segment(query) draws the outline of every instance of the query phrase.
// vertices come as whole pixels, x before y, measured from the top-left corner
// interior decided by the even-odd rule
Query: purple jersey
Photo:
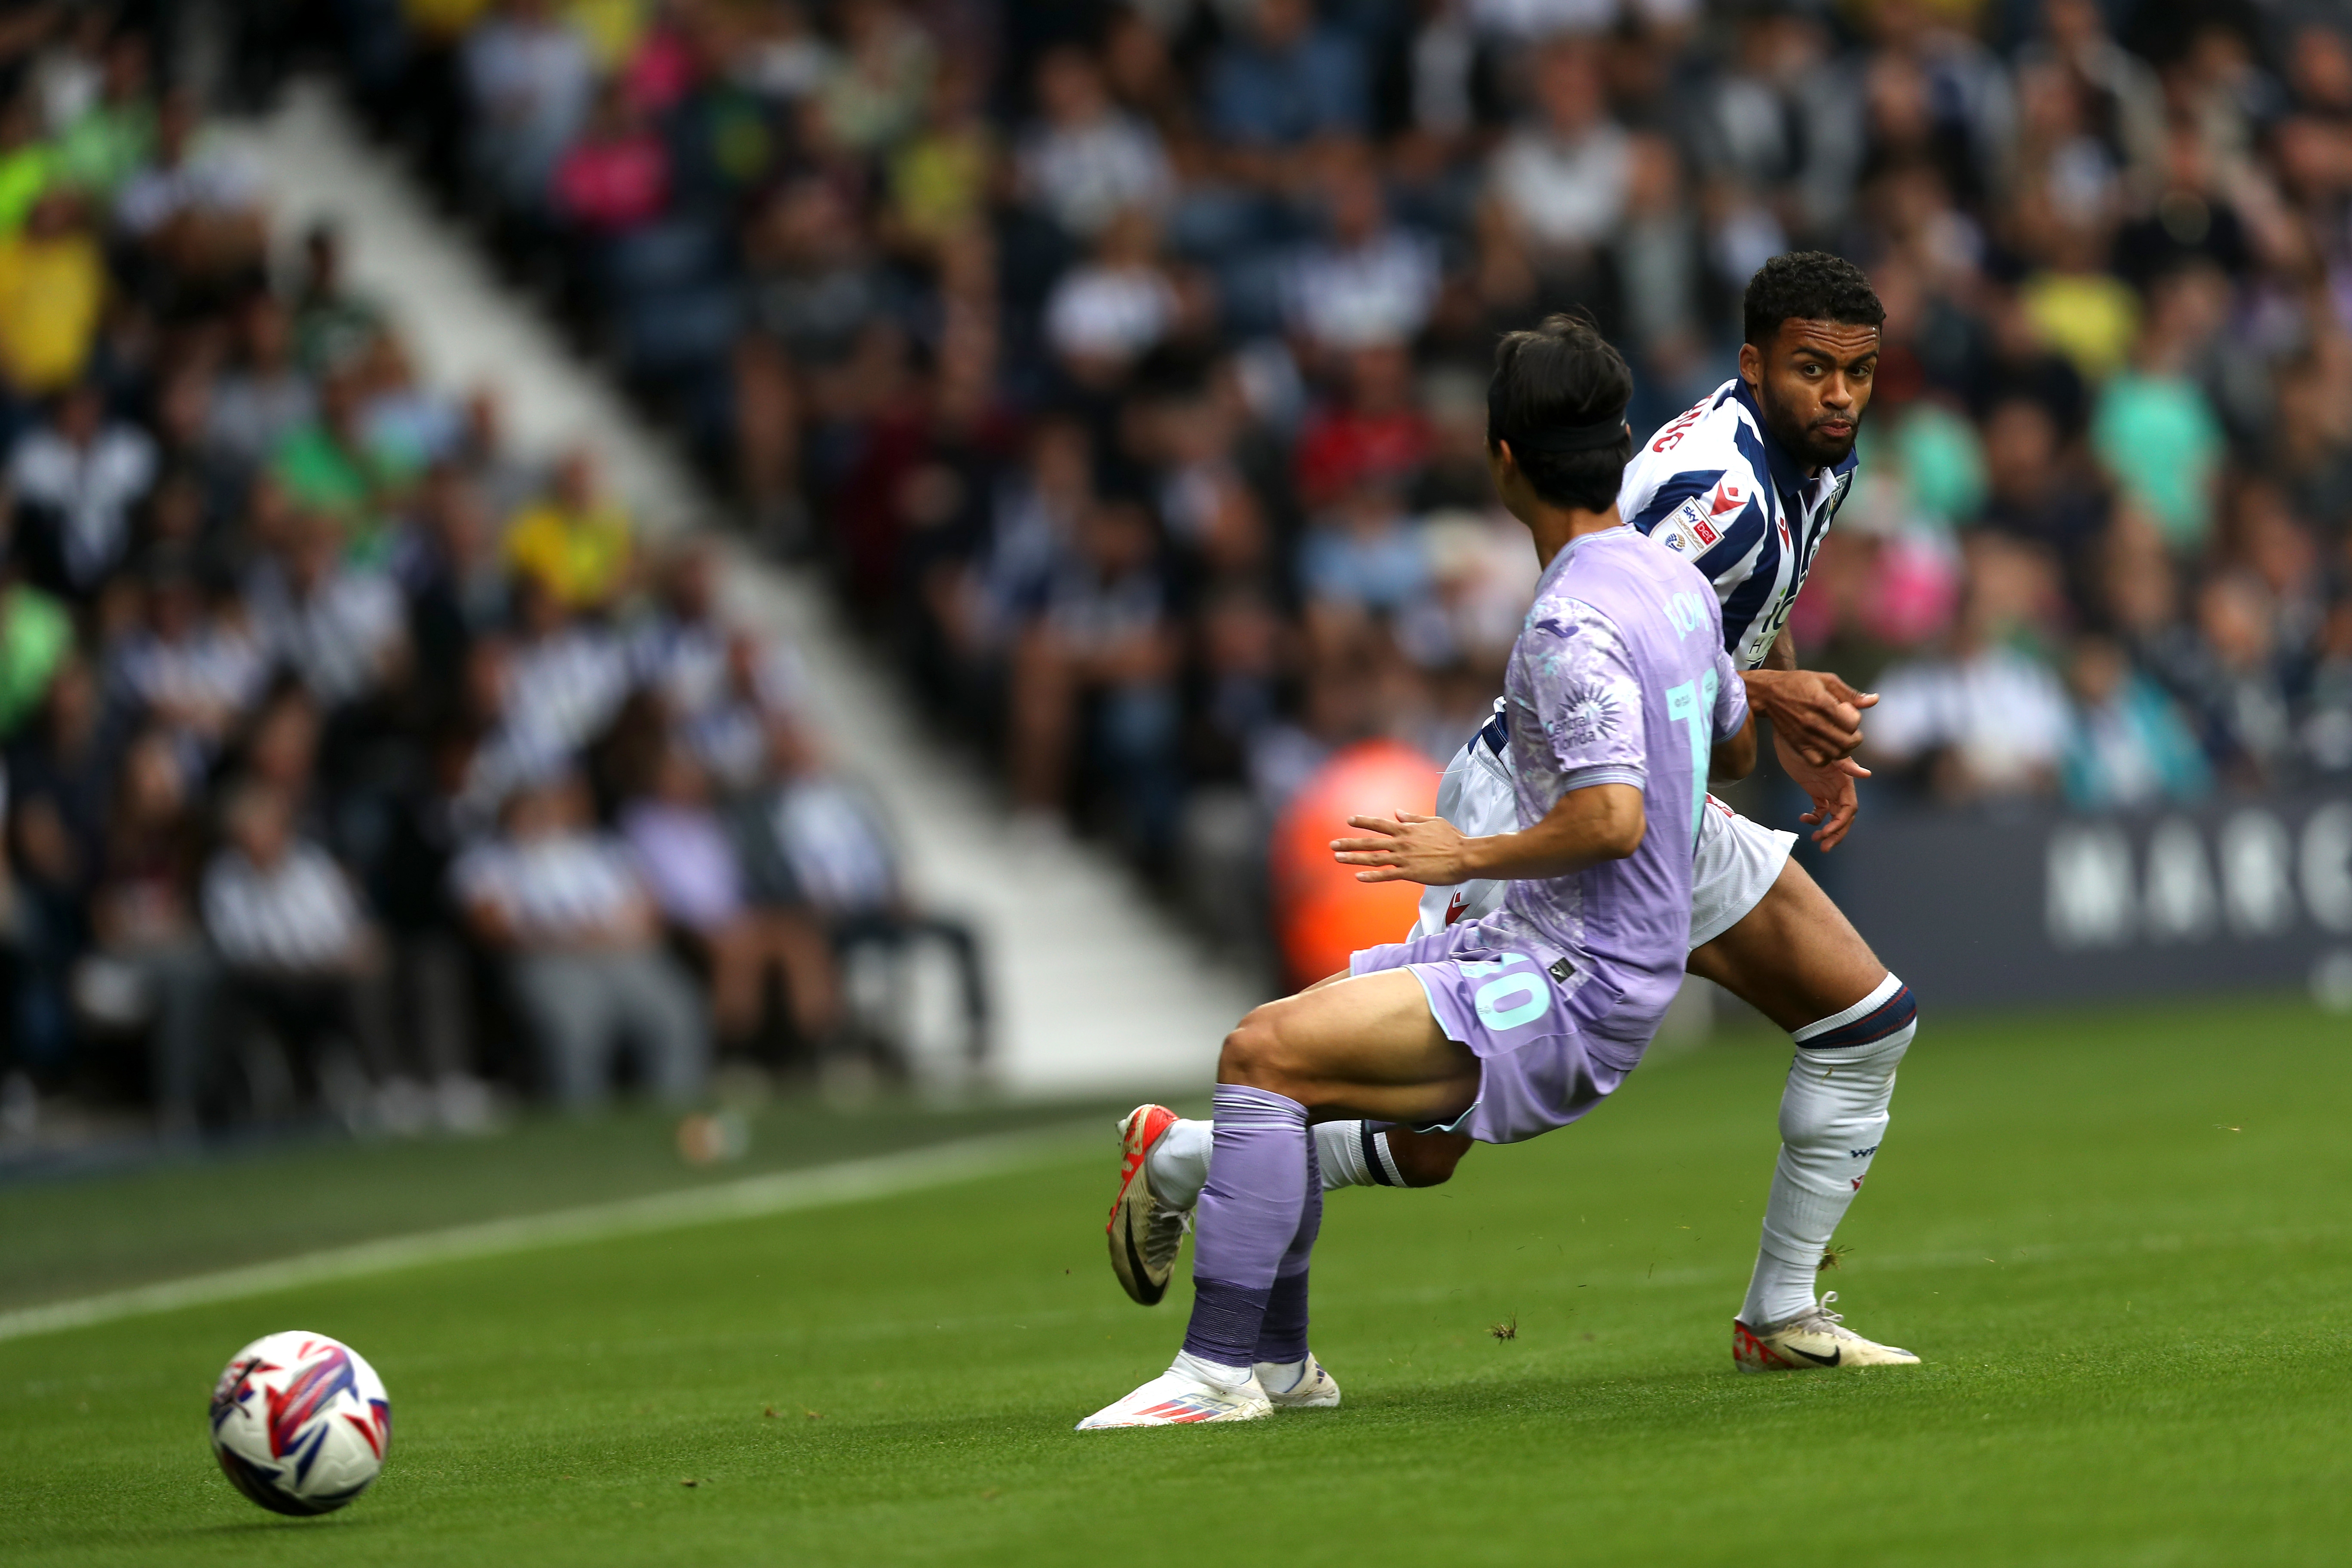
[[[1622,526],[1572,541],[1546,568],[1506,675],[1507,728],[1521,828],[1540,821],[1565,793],[1612,782],[1642,789],[1648,828],[1635,854],[1559,878],[1513,881],[1498,910],[1427,937],[1358,954],[1355,972],[1413,965],[1442,1026],[1486,1061],[1481,1105],[1463,1125],[1475,1136],[1498,1142],[1533,1135],[1589,1110],[1638,1060],[1681,982],[1687,948],[1693,859],[1714,742],[1736,732],[1748,715],[1744,686],[1723,647],[1721,610],[1708,580],[1685,560]]]

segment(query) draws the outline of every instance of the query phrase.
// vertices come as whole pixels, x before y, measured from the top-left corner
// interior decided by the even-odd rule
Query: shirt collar
[[[1581,545],[1589,542],[1631,531],[1631,524],[1621,520],[1620,524],[1591,533],[1577,536],[1568,541],[1545,567],[1541,574],[1542,580],[1549,581],[1563,570]]]

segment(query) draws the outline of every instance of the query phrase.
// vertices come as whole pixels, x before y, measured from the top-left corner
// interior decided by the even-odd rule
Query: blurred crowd
[[[338,233],[321,226],[278,256],[254,171],[160,60],[154,31],[102,7],[20,6],[0,22],[0,1145],[28,1135],[50,1091],[151,1108],[167,1134],[329,1112],[354,1128],[478,1130],[509,1091],[585,1107],[625,1082],[670,1100],[694,1099],[724,1058],[774,1073],[895,1065],[886,1023],[852,1006],[845,974],[938,938],[963,959],[971,1047],[984,1011],[967,932],[908,905],[887,820],[811,732],[793,649],[729,617],[714,541],[646,539],[584,448],[537,462],[503,440],[494,396],[421,381],[386,312],[346,279]]]
[[[1732,374],[1745,279],[1784,247],[1829,247],[1867,267],[1889,315],[1861,472],[1791,623],[1802,662],[1872,686],[1870,806],[2044,798],[2095,811],[2343,779],[2352,760],[2352,16],[2323,4],[2073,0],[223,0],[226,91],[257,103],[294,64],[331,61],[364,115],[690,448],[740,507],[750,548],[820,565],[936,721],[994,766],[1031,831],[1102,837],[1241,948],[1262,952],[1268,826],[1337,752],[1377,736],[1443,760],[1486,712],[1536,568],[1485,477],[1483,392],[1494,335],[1558,308],[1589,310],[1634,365],[1638,436]],[[355,1084],[460,1086],[499,1073],[587,1098],[625,1035],[643,1082],[683,1091],[722,1035],[823,1054],[842,1032],[844,943],[919,930],[872,803],[830,770],[801,715],[790,658],[718,616],[707,549],[651,550],[580,453],[541,469],[506,449],[493,403],[424,384],[322,232],[287,269],[268,266],[254,184],[121,15],[49,4],[0,19],[0,422],[12,508],[0,623],[0,732],[8,738],[12,1084],[135,1018],[168,1115],[194,1115],[250,1037],[332,1037]],[[480,1020],[505,1009],[532,1062],[497,1063]]]
[[[1887,303],[1888,332],[1861,474],[1793,624],[1804,662],[1885,686],[1870,740],[1876,800],[2043,796],[2098,809],[2300,782],[2352,770],[2352,19],[2324,5],[1958,0],[346,0],[343,52],[362,100],[731,485],[765,544],[822,560],[940,718],[997,759],[1016,804],[1114,837],[1234,931],[1272,816],[1333,749],[1379,731],[1446,756],[1492,696],[1534,563],[1492,506],[1482,466],[1482,388],[1494,334],[1559,307],[1590,310],[1634,364],[1640,435],[1732,374],[1744,280],[1777,250],[1820,246],[1862,260]]]

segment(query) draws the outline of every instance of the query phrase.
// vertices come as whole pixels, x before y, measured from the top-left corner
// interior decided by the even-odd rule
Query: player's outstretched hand
[[[1376,837],[1334,839],[1331,846],[1339,863],[1363,868],[1356,873],[1356,880],[1368,883],[1406,880],[1427,885],[1450,886],[1469,879],[1462,851],[1465,837],[1446,819],[1399,811],[1393,818],[1351,816],[1349,825]]]
[[[1776,750],[1783,768],[1813,802],[1813,810],[1800,816],[1801,823],[1814,828],[1811,837],[1822,851],[1832,849],[1848,833],[1858,809],[1856,780],[1871,776],[1869,771],[1850,758],[1842,758],[1824,767],[1811,763],[1776,733]]]
[[[1834,674],[1804,670],[1757,670],[1748,674],[1748,694],[1752,705],[1772,721],[1776,737],[1784,739],[1808,762],[1821,768],[1851,755],[1862,744],[1861,711],[1877,703],[1877,694],[1858,691]]]

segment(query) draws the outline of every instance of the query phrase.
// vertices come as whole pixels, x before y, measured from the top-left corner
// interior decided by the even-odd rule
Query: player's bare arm
[[[1877,694],[1856,692],[1834,674],[1797,670],[1793,637],[1784,626],[1775,638],[1763,668],[1744,674],[1752,711],[1762,710],[1774,717],[1774,751],[1783,769],[1812,801],[1812,810],[1801,816],[1820,848],[1831,850],[1845,837],[1859,808],[1855,783],[1870,772],[1853,759],[1843,733],[1832,737],[1839,749],[1830,750],[1819,744],[1832,729],[1851,725],[1851,740],[1859,743],[1859,710],[1876,704]]]
[[[1783,771],[1807,794],[1813,808],[1801,816],[1800,822],[1813,829],[1811,836],[1817,847],[1825,851],[1834,848],[1847,834],[1858,810],[1857,780],[1870,776],[1869,771],[1850,757],[1841,757],[1826,766],[1819,765],[1795,749],[1785,736],[1775,731],[1775,751]]]
[[[1714,742],[1711,752],[1708,776],[1713,783],[1730,783],[1744,779],[1752,772],[1756,763],[1758,747],[1754,712],[1752,708],[1736,734]]]
[[[1606,860],[1625,858],[1638,849],[1646,824],[1640,789],[1623,784],[1603,784],[1565,794],[1540,822],[1520,832],[1470,837],[1442,818],[1401,812],[1394,818],[1354,816],[1348,823],[1369,836],[1333,840],[1332,847],[1339,863],[1360,868],[1355,879],[1361,882],[1409,881],[1442,886],[1478,878],[1511,880],[1565,876]]]
[[[1785,626],[1777,637],[1761,668],[1742,673],[1751,710],[1772,720],[1776,740],[1790,743],[1800,755],[1819,767],[1849,756],[1862,744],[1861,712],[1877,702],[1877,694],[1860,692],[1832,673],[1798,669],[1792,637]]]
[[[1533,826],[1512,833],[1467,837],[1444,818],[1399,812],[1395,817],[1355,816],[1349,823],[1370,836],[1333,840],[1335,859],[1360,868],[1355,879],[1362,882],[1409,881],[1444,887],[1472,879],[1520,880],[1563,877],[1606,860],[1626,858],[1638,849],[1647,827],[1641,790],[1624,784],[1603,784],[1569,792]],[[1737,734],[1715,744],[1709,775],[1717,781],[1743,778],[1753,767],[1757,749],[1752,713]]]

